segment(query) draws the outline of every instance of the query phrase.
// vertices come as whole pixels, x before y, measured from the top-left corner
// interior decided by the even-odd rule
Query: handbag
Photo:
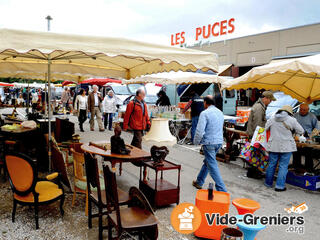
[[[247,162],[252,166],[257,168],[261,171],[265,171],[266,168],[268,164],[268,156],[267,152],[263,149],[252,146],[250,142],[247,142],[242,149],[240,154],[246,162]]]

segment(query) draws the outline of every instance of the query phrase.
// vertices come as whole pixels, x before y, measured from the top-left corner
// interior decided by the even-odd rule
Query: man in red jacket
[[[141,149],[142,148],[141,143],[142,141],[143,131],[146,130],[150,129],[151,123],[148,115],[147,106],[144,100],[145,96],[145,91],[142,89],[138,89],[136,93],[136,97],[132,101],[131,100],[127,106],[124,118],[123,127],[125,131],[129,128],[133,130],[134,134],[131,144],[132,145]]]

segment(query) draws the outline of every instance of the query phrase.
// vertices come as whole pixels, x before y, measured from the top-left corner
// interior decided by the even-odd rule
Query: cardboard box
[[[293,172],[294,171],[289,171],[287,175],[286,182],[286,183],[303,188],[309,190],[316,191],[320,189],[320,176],[310,176],[298,175]]]
[[[187,119],[191,119],[191,113],[190,109],[186,112],[185,113],[185,118]]]

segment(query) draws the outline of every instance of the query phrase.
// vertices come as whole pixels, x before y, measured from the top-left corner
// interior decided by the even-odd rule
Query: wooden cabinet
[[[165,160],[163,166],[154,166],[152,161],[143,162],[143,164],[140,168],[140,175],[139,188],[145,195],[149,201],[151,205],[155,208],[172,204],[173,203],[179,203],[180,197],[180,176],[181,166]],[[171,183],[163,178],[164,172],[169,170],[177,170],[177,185]],[[155,179],[149,180],[146,179],[146,169],[149,168],[155,170]]]

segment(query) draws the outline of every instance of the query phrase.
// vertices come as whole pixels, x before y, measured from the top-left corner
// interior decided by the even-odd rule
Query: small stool
[[[243,219],[244,215],[237,215],[236,218],[238,219],[237,224],[238,227],[241,232],[243,232],[244,236],[244,239],[242,240],[255,240],[255,237],[259,231],[265,229],[266,227],[266,226],[261,224],[258,220],[256,225],[248,225],[243,222]],[[240,218],[240,222],[239,220]]]
[[[237,198],[232,201],[232,204],[237,208],[238,212],[239,215],[243,215],[249,213],[253,214],[254,212],[260,208],[260,204],[256,201],[250,199],[242,198]]]

